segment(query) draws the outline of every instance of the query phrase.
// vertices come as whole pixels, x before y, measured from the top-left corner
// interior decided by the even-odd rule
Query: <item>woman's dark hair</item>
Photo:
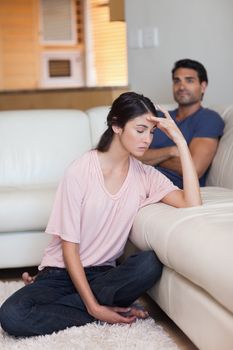
[[[186,68],[195,70],[197,72],[200,83],[205,82],[208,84],[208,79],[207,72],[204,66],[199,62],[194,60],[188,59],[182,59],[176,62],[175,62],[174,66],[172,70],[172,78],[174,78],[174,74],[177,69],[182,68]]]
[[[108,128],[102,135],[96,148],[99,152],[104,152],[108,151],[112,141],[114,133],[112,127],[114,125],[119,127],[123,129],[128,121],[133,119],[139,116],[149,112],[155,116],[157,116],[157,112],[154,105],[149,98],[137,93],[133,92],[127,92],[122,94],[117,98],[114,101],[108,114],[107,119],[107,124]]]

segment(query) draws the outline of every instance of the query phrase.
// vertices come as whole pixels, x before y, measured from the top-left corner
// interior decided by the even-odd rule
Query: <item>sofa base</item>
[[[13,268],[31,266],[36,266],[40,264],[44,250],[51,238],[51,236],[40,231],[16,232],[1,233],[0,258],[0,269],[9,268]]]
[[[184,332],[199,349],[204,350],[233,350],[233,314],[228,311],[203,290],[190,282],[180,275],[166,267],[164,267],[162,276],[160,280],[148,293],[150,296],[165,312]]]

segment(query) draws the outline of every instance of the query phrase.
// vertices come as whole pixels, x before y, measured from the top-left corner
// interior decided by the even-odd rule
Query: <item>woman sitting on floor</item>
[[[114,102],[107,117],[107,129],[102,136],[96,148],[84,154],[69,166],[58,188],[46,232],[52,235],[53,239],[45,251],[38,274],[33,282],[28,284],[8,298],[0,309],[0,320],[2,328],[11,335],[20,336],[30,336],[50,334],[68,327],[79,326],[98,320],[110,323],[122,323],[131,324],[137,317],[146,318],[148,312],[135,309],[131,304],[153,285],[161,277],[162,265],[153,251],[144,251],[129,257],[120,265],[116,266],[116,259],[122,254],[137,212],[142,207],[159,201],[177,207],[189,207],[201,204],[198,180],[185,139],[168,113],[161,109],[165,117],[160,119],[153,104],[148,98],[133,92],[121,94]],[[155,128],[159,128],[173,140],[178,148],[182,165],[184,184],[184,189],[180,190],[168,179],[153,167],[143,164],[135,158],[141,157],[150,145]]]

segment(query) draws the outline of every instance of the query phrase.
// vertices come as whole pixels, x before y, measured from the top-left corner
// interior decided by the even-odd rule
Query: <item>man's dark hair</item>
[[[183,59],[176,61],[172,70],[172,78],[174,78],[174,74],[177,69],[182,68],[186,68],[195,70],[197,72],[200,83],[205,82],[208,84],[208,79],[207,72],[204,66],[199,62],[194,60],[188,59]]]

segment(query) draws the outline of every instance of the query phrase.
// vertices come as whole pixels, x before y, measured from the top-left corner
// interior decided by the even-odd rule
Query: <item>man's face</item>
[[[173,78],[173,92],[174,98],[177,103],[182,106],[186,106],[195,104],[201,101],[207,85],[207,83],[205,82],[200,83],[198,75],[196,71],[192,69],[184,68],[180,68],[175,71]]]

